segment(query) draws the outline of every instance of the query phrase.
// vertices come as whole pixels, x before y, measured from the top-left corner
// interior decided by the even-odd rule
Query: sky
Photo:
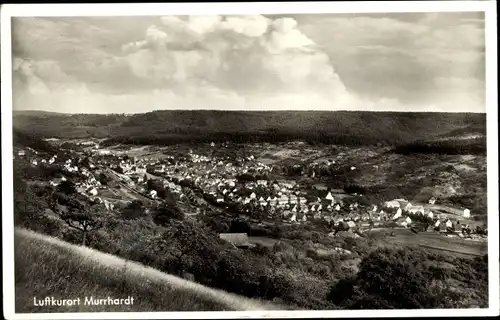
[[[140,113],[156,110],[187,109],[262,110],[333,110],[472,112],[485,112],[485,56],[484,13],[442,13],[338,14],[213,16],[59,17],[18,17],[12,19],[13,110],[41,110],[70,113]]]

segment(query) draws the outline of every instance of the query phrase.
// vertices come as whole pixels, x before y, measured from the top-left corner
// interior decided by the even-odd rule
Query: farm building
[[[252,245],[248,240],[248,235],[245,233],[222,233],[219,235],[220,239],[224,240],[230,243],[235,247],[240,248],[248,248],[252,246]]]

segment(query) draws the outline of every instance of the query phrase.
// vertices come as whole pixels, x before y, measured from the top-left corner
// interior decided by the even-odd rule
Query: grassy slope
[[[15,306],[17,313],[50,312],[136,312],[171,311],[263,310],[272,308],[269,304],[241,297],[218,290],[211,289],[161,272],[150,268],[84,247],[75,246],[56,239],[23,229],[15,228],[15,274],[16,296]],[[83,300],[85,296],[123,298],[134,296],[134,306],[85,306],[63,307],[33,307],[33,297],[44,299],[47,295],[57,298],[75,298],[79,297]]]

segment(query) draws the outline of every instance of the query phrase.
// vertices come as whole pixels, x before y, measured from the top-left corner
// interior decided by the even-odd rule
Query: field
[[[387,237],[385,240],[389,243],[401,245],[419,246],[425,249],[429,249],[435,251],[441,251],[442,254],[451,254],[466,257],[487,255],[487,243],[483,242],[461,239],[457,237],[451,238],[439,234],[434,232],[421,232],[416,234],[407,229],[394,229],[395,237]]]
[[[210,289],[201,285],[178,278],[141,265],[90,249],[73,245],[23,229],[15,228],[15,258],[16,272],[15,276],[16,294],[15,308],[17,313],[48,312],[104,312],[202,311],[245,310],[263,310],[272,307],[268,304],[241,297],[218,290]],[[48,296],[57,298],[100,297],[126,298],[130,296],[134,297],[134,305],[108,306],[86,306],[82,305],[70,307],[41,307],[33,305],[33,296],[42,299]]]

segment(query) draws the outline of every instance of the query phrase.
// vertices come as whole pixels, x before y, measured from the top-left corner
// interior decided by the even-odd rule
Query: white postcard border
[[[496,1],[400,1],[396,2],[379,1],[375,2],[301,2],[279,3],[222,3],[204,4],[188,3],[152,4],[36,4],[4,5],[1,9],[1,37],[2,41],[1,62],[2,87],[1,108],[2,146],[2,183],[3,241],[3,270],[4,315],[8,319],[134,319],[173,318],[185,319],[246,318],[277,317],[283,318],[364,317],[424,317],[435,316],[450,317],[499,315],[500,310],[499,303],[499,257],[498,242],[499,238],[498,195],[498,111],[497,84],[497,30]],[[492,226],[489,230],[488,252],[489,258],[489,309],[386,310],[298,311],[198,312],[71,313],[14,314],[14,235],[13,201],[9,201],[13,198],[12,127],[12,114],[11,17],[56,16],[128,16],[174,14],[255,14],[346,13],[419,12],[467,12],[485,12],[486,56],[487,157],[488,169],[488,224]]]

